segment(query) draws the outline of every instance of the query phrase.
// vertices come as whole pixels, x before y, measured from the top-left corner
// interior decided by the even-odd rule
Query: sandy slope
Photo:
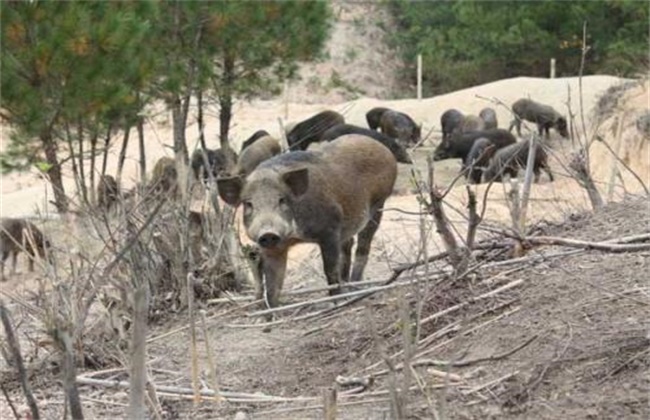
[[[371,108],[378,105],[393,107],[408,113],[423,124],[423,132],[434,129],[432,138],[436,138],[440,116],[446,109],[454,107],[468,113],[476,113],[490,104],[485,98],[495,98],[509,105],[519,97],[528,96],[549,104],[562,111],[566,110],[567,91],[571,90],[573,99],[572,109],[577,109],[578,78],[552,79],[522,78],[499,81],[419,101],[414,99],[404,100],[382,101],[371,98],[364,98],[328,106],[316,104],[288,103],[288,118],[285,119],[285,107],[281,100],[244,102],[236,102],[232,127],[232,136],[236,148],[248,136],[257,129],[265,129],[277,136],[280,131],[279,119],[286,121],[297,121],[321,110],[329,108],[342,112],[350,123],[365,126],[365,113]],[[34,215],[37,208],[41,211],[50,210],[45,208],[45,184],[33,173],[3,175],[1,188],[2,194],[1,214],[7,216]],[[158,158],[171,155],[171,150],[172,134],[168,112],[163,109],[151,110],[150,124],[145,128],[148,168],[152,168]],[[609,87],[621,83],[621,79],[609,76],[590,76],[583,79],[583,94],[585,109],[591,109],[599,96]],[[129,145],[127,165],[125,169],[126,187],[130,186],[137,178],[137,143],[132,139]],[[209,146],[217,147],[218,118],[216,110],[209,110],[206,131]],[[187,128],[188,147],[196,147],[197,127],[194,121]],[[509,112],[504,106],[495,106],[501,126],[507,126],[510,120]],[[113,147],[109,161],[109,172],[114,172],[116,166],[118,147]],[[74,191],[74,183],[67,170],[65,184],[69,195]],[[3,149],[8,137],[6,126],[2,131]],[[114,142],[120,142],[121,137],[116,135]]]

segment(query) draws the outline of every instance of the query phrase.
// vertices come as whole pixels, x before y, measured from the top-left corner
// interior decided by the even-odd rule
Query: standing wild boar
[[[421,127],[416,124],[411,117],[404,113],[387,109],[382,115],[380,121],[380,128],[382,133],[390,137],[396,138],[401,143],[403,147],[409,147],[419,142],[421,138]]]
[[[485,129],[485,121],[478,116],[474,115],[467,115],[463,117],[460,132],[465,133],[475,131],[481,131]]]
[[[211,173],[215,179],[221,172],[227,172],[231,161],[233,162],[237,160],[237,154],[233,151],[225,152],[221,149],[206,149],[206,154],[208,162],[209,168],[206,169],[205,162],[202,149],[196,149],[192,154],[190,163],[194,177],[197,180],[207,181]]]
[[[271,135],[266,131],[264,130],[258,130],[246,140],[243,143],[240,150],[240,154],[248,147],[254,143],[254,142],[263,137]]]
[[[36,226],[30,222],[23,219],[9,218],[3,218],[1,222],[0,239],[0,252],[2,255],[2,259],[0,275],[0,280],[5,281],[4,268],[5,263],[10,254],[12,257],[12,266],[11,275],[16,273],[17,254],[24,250],[28,255],[29,272],[34,272],[34,259],[37,255],[43,259],[51,246],[48,240]]]
[[[110,175],[102,175],[99,180],[97,187],[97,204],[100,209],[108,211],[115,204],[119,198],[119,187],[114,177]]]
[[[490,129],[492,130],[476,131],[465,133],[457,133],[452,135],[448,138],[443,140],[436,148],[433,155],[433,160],[438,161],[447,159],[460,158],[465,162],[476,140],[482,137],[486,138],[492,142],[496,149],[515,143],[516,139],[509,131],[501,129]]]
[[[163,157],[158,160],[154,166],[151,179],[149,185],[150,190],[158,193],[163,192],[168,192],[175,194],[178,189],[178,174],[176,168],[175,160],[170,157]]]
[[[503,174],[507,174],[512,177],[516,177],[520,168],[526,168],[530,144],[530,140],[525,140],[508,146],[496,151],[492,158],[488,167],[484,173],[484,180],[489,183],[490,181],[501,182]],[[547,154],[543,147],[538,142],[536,145],[536,152],[534,162],[533,171],[535,178],[535,182],[538,182],[541,174],[539,169],[543,169],[548,175],[551,182],[554,179],[549,167]]]
[[[346,135],[324,145],[320,151],[303,151],[280,154],[262,163],[245,180],[240,177],[227,178],[218,180],[218,190],[223,200],[234,207],[243,204],[246,233],[259,246],[262,259],[263,279],[258,291],[258,299],[263,297],[270,308],[277,306],[285,275],[288,250],[292,245],[305,242],[317,243],[320,248],[325,274],[329,285],[340,285],[343,280],[359,281],[362,277],[373,237],[380,224],[384,202],[391,193],[397,176],[397,164],[389,149],[374,140],[361,135]],[[356,234],[357,247],[351,275],[351,251]],[[331,294],[340,292],[337,287]]]
[[[368,125],[371,130],[377,130],[380,125],[380,121],[383,113],[390,110],[389,108],[381,107],[375,107],[366,113],[366,118]]]
[[[481,182],[483,172],[488,165],[490,159],[494,154],[497,149],[493,143],[488,138],[482,137],[475,140],[469,153],[463,162],[463,170],[467,170],[466,177],[470,183],[477,184]]]
[[[485,129],[489,129],[498,128],[498,122],[496,113],[494,109],[489,107],[485,107],[480,111],[479,116],[484,122]]]
[[[324,132],[330,128],[336,125],[345,123],[344,117],[339,113],[332,111],[323,111],[295,125],[287,135],[287,142],[291,151],[303,150],[307,150],[310,144],[321,141],[321,137]]]
[[[440,119],[443,135],[443,140],[447,138],[452,134],[460,131],[463,121],[464,115],[459,111],[455,109],[447,109],[442,115]]]
[[[513,103],[512,107],[515,117],[510,126],[509,130],[512,131],[512,127],[516,127],[518,135],[521,136],[521,120],[533,122],[537,125],[540,137],[544,131],[548,140],[549,136],[549,129],[554,127],[563,138],[568,138],[567,122],[565,118],[550,106],[538,103],[530,99],[522,98]]]
[[[344,135],[351,134],[358,134],[373,138],[389,148],[398,162],[409,164],[413,163],[405,148],[394,139],[376,131],[349,124],[339,124],[327,130],[322,137],[322,141],[331,141]]]
[[[244,177],[250,174],[262,162],[276,155],[281,153],[281,147],[279,141],[270,136],[263,136],[256,141],[251,145],[243,150],[239,157],[236,168],[235,173]]]

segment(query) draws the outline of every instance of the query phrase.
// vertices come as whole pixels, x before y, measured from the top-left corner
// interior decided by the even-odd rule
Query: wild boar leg
[[[365,227],[359,232],[357,240],[357,248],[355,254],[354,264],[350,281],[353,282],[361,281],[365,267],[367,263],[372,241],[375,234],[380,224],[382,217],[383,201],[380,204],[376,206],[372,216]]]
[[[16,274],[16,270],[17,260],[18,251],[16,250],[15,249],[12,253],[12,265],[11,274],[14,275]]]
[[[324,271],[329,285],[340,285],[341,281],[341,269],[340,264],[342,263],[341,258],[341,243],[339,234],[333,234],[321,240],[319,244],[322,258]],[[340,288],[333,289],[330,289],[329,294],[334,295],[340,293]]]
[[[349,240],[345,241],[342,245],[341,277],[341,281],[346,282],[349,280],[351,264],[351,254],[352,248],[354,244],[354,238],[350,238]]]
[[[287,260],[287,251],[286,249],[276,254],[265,254],[263,257],[263,271],[264,273],[261,284],[259,285],[258,296],[264,299],[265,305],[271,308],[277,307],[279,303],[279,298],[282,288],[286,270]]]

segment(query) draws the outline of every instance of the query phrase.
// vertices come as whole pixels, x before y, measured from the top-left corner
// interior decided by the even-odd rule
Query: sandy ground
[[[298,121],[325,109],[333,109],[344,114],[348,122],[366,127],[365,113],[374,106],[382,105],[408,113],[418,122],[423,124],[423,134],[432,130],[429,138],[433,144],[437,143],[440,129],[439,117],[448,108],[457,108],[466,113],[477,113],[485,106],[495,106],[501,127],[507,127],[511,119],[507,107],[491,104],[490,100],[498,100],[508,105],[524,95],[553,106],[562,112],[566,112],[567,91],[572,91],[573,103],[570,108],[577,112],[578,78],[552,79],[516,78],[492,83],[444,95],[420,100],[405,100],[383,101],[371,98],[364,98],[328,106],[317,104],[289,103],[286,107],[281,100],[244,102],[236,102],[231,132],[234,146],[238,148],[242,141],[258,129],[264,129],[278,137],[280,133],[280,121]],[[38,213],[50,213],[53,209],[45,203],[53,196],[47,185],[34,171],[30,173],[14,173],[2,176],[0,189],[2,196],[0,212],[3,216],[32,216]],[[161,156],[171,156],[172,135],[169,112],[160,109],[151,111],[145,131],[146,141],[147,167],[151,168]],[[611,76],[590,76],[583,79],[583,102],[587,114],[592,109],[598,97],[608,89],[625,81]],[[125,187],[131,187],[139,177],[137,163],[138,152],[137,142],[130,140],[127,163],[124,171]],[[218,122],[216,110],[208,110],[206,133],[209,147],[218,147]],[[121,135],[114,138],[108,165],[108,173],[115,173]],[[198,138],[196,121],[191,121],[187,129],[188,147],[192,150],[196,147]],[[647,156],[647,146],[640,141],[638,150],[631,150],[629,158],[633,165]],[[71,177],[70,168],[66,168],[64,181],[68,194],[74,194],[74,182]],[[7,127],[2,127],[2,150],[6,147],[9,133]],[[637,99],[638,107],[643,107],[643,100],[647,105],[648,94],[646,89]],[[446,168],[457,163],[443,162],[437,165]],[[634,120],[628,117],[627,124],[633,126]],[[606,129],[605,136],[614,137]]]

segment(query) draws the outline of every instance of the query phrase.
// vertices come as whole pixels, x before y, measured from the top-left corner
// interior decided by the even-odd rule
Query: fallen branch
[[[260,402],[287,402],[314,401],[320,399],[316,397],[285,397],[271,396],[259,393],[243,393],[223,391],[217,391],[209,389],[203,389],[199,391],[202,397],[215,397],[219,396],[223,398],[227,401],[233,402],[233,400],[243,401],[251,403]],[[109,388],[129,389],[130,385],[128,381],[112,380],[105,380],[95,379],[79,375],[76,379],[77,384]],[[156,392],[190,396],[194,396],[194,390],[190,388],[177,387],[160,385],[155,387]]]
[[[502,382],[510,378],[519,374],[519,371],[515,371],[493,380],[486,383],[470,389],[469,390],[461,391],[463,395],[469,395],[487,388]]]
[[[487,298],[492,297],[498,294],[523,284],[524,280],[519,279],[505,285],[491,291],[469,299],[463,302],[435,313],[427,317],[420,321],[420,325],[423,325],[435,320],[436,319],[476,302]]]
[[[538,338],[538,335],[534,335],[523,343],[512,349],[504,353],[486,357],[465,360],[457,361],[444,361],[429,359],[423,359],[415,361],[412,365],[413,367],[426,366],[451,367],[465,367],[474,364],[492,361],[497,361],[508,357],[524,348]]]
[[[620,252],[635,252],[647,250],[650,250],[650,243],[634,244],[619,244],[608,242],[593,242],[546,236],[538,236],[534,237],[526,237],[525,240],[529,243],[535,245],[558,245],[576,248],[587,249],[593,249],[617,253]],[[650,239],[650,234],[646,236]]]

